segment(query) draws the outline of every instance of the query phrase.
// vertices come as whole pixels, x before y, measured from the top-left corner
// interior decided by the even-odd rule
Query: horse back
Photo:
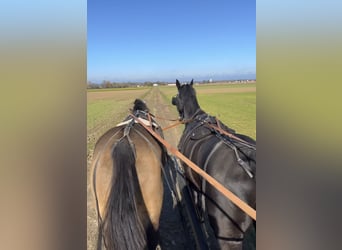
[[[241,143],[236,140],[225,141],[211,130],[202,126],[187,133],[183,134],[183,143],[180,148],[182,152],[186,156],[211,176],[251,206],[255,208],[256,202],[255,188],[256,149],[248,145],[253,142],[253,139],[248,139],[247,144]],[[229,200],[190,168],[186,167],[185,172],[192,185],[198,190],[197,195],[196,204],[201,213],[206,213],[217,237],[237,239],[243,238],[243,234],[252,222],[251,218],[238,208]],[[239,164],[236,156],[236,152],[240,158],[248,164],[254,175],[252,179]],[[233,148],[237,148],[235,153]],[[241,136],[243,139],[248,137]]]

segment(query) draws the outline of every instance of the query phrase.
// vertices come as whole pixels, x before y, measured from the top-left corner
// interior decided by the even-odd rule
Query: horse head
[[[140,99],[136,99],[134,102],[133,112],[137,111],[138,110],[146,112],[149,112],[149,110],[145,102]]]
[[[194,115],[200,108],[200,107],[197,100],[196,95],[195,89],[193,87],[193,78],[190,83],[182,84],[177,80],[176,81],[176,85],[178,90],[178,94],[172,98],[172,104],[176,106],[181,120],[187,119],[191,119]]]

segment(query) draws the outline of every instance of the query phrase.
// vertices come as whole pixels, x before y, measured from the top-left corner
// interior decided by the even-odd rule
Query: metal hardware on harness
[[[222,140],[222,142],[233,150],[235,154],[237,161],[239,164],[251,179],[252,177],[253,179],[254,175],[248,164],[240,158],[237,147],[231,142],[225,138],[221,135],[220,134],[216,134],[217,137]]]
[[[142,118],[140,118],[145,125],[147,126],[151,126],[151,125],[158,128],[159,127],[157,123],[153,122],[151,122]],[[117,127],[129,124],[132,120],[133,120],[135,119],[130,119],[126,121],[124,121],[116,125],[115,127]],[[137,123],[136,120],[135,123]]]
[[[245,146],[250,148],[255,149],[255,147],[249,143],[243,140],[224,130],[218,124],[218,127],[214,126],[213,125],[209,123],[209,121],[211,117],[210,116],[206,114],[206,118],[203,119],[197,118],[198,124],[192,128],[192,130],[186,135],[184,139],[181,140],[179,148],[181,151],[181,149],[190,139],[196,129],[204,125],[205,126],[213,132],[214,132],[217,137],[218,138],[224,142],[224,144],[231,148],[233,150],[236,157],[237,161],[239,164],[244,170],[250,178],[254,177],[252,171],[246,162],[241,159],[238,153],[237,148],[233,143],[223,135],[227,135],[230,138],[237,139],[239,143],[240,143]],[[190,159],[195,146],[195,145],[194,145],[189,157]],[[227,133],[222,133],[222,132],[226,132]]]

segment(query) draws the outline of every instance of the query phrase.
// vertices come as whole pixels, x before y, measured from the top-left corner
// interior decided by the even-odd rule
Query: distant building
[[[157,87],[159,85],[155,83],[154,82],[153,87]]]

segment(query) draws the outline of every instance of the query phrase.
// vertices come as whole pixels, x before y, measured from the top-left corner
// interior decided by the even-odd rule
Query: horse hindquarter
[[[236,157],[234,151],[213,135],[212,137],[204,139],[201,143],[189,140],[183,151],[191,160],[219,182],[250,205],[255,207],[255,180],[250,178],[236,161]],[[240,249],[242,246],[243,235],[252,221],[250,217],[237,207],[228,199],[220,193],[217,189],[206,182],[190,169],[186,168],[187,175],[191,180],[196,182],[195,186],[205,195],[197,194],[193,197],[197,197],[196,202],[198,208],[208,215],[209,222],[222,249]]]

